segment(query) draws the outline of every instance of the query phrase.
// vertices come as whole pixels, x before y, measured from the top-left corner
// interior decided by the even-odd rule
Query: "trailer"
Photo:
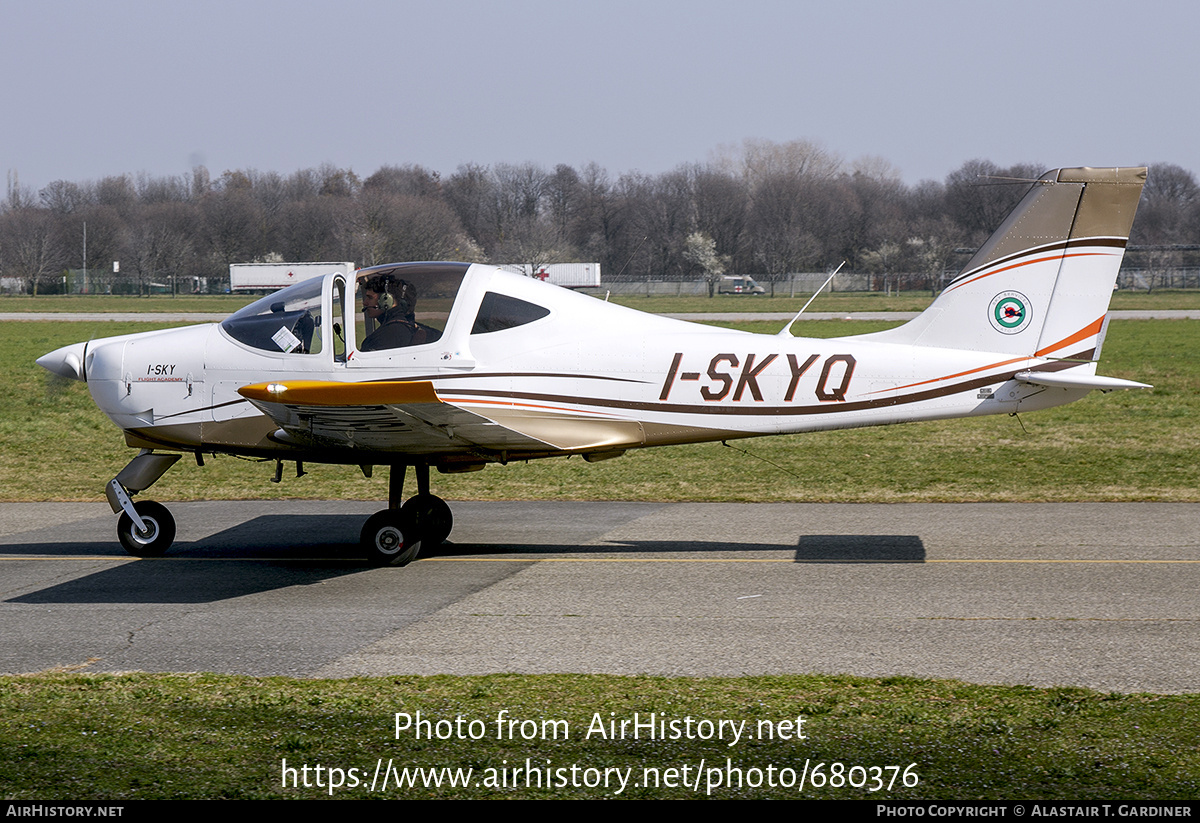
[[[272,291],[319,276],[334,272],[341,272],[350,279],[357,267],[351,262],[291,262],[293,263],[247,264],[233,264],[229,266],[231,291]]]
[[[601,278],[599,262],[593,263],[558,263],[538,265],[535,270],[530,264],[507,264],[500,267],[507,270],[567,288],[578,288],[599,287]]]

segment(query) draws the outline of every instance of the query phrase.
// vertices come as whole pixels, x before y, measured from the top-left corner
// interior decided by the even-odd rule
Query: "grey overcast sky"
[[[181,175],[200,162],[213,173],[247,168],[284,173],[329,162],[367,176],[382,165],[416,163],[449,175],[462,163],[600,164],[614,175],[633,170],[654,173],[709,159],[715,148],[754,136],[778,142],[808,138],[849,160],[872,154],[894,164],[907,182],[941,178],[969,159],[1063,165],[1122,165],[1167,161],[1200,172],[1200,126],[1195,86],[1200,82],[1200,3],[1184,0],[1076,0],[779,2],[774,0],[556,0],[402,2],[398,0],[170,1],[160,0],[0,0],[0,166],[36,190],[56,179],[82,181],[120,174]]]

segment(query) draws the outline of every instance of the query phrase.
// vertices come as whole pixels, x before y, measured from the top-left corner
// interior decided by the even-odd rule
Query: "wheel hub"
[[[152,518],[146,517],[142,518],[146,526],[145,530],[138,530],[135,525],[132,533],[133,537],[140,542],[146,544],[152,543],[156,537],[158,532],[158,525]]]
[[[403,543],[403,536],[399,529],[392,527],[385,527],[378,532],[376,536],[376,545],[380,551],[387,553],[395,553]]]

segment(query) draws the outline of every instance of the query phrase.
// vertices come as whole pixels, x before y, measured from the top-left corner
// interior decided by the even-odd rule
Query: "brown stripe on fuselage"
[[[972,390],[1013,378],[1018,370],[1013,370],[897,397],[845,402],[833,402],[810,406],[774,406],[710,404],[686,404],[575,397],[561,395],[514,391],[458,389],[447,391],[447,395],[464,398],[460,402],[469,402],[469,398],[503,398],[515,401],[566,403],[576,405],[704,415],[777,416],[822,414],[883,408],[920,402]],[[1090,360],[1095,350],[1091,349],[1061,360],[1020,369],[1018,371],[1060,371],[1080,365],[1076,360]],[[456,402],[452,397],[442,397],[444,402]]]

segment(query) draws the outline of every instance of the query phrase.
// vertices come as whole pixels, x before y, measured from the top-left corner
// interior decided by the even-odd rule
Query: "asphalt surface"
[[[377,503],[296,501],[176,503],[180,537],[166,558],[138,560],[125,556],[115,538],[115,516],[102,504],[0,504],[0,671],[11,673],[59,668],[96,671],[198,671],[324,677],[404,673],[579,672],[700,676],[812,672],[954,678],[973,682],[1084,686],[1111,692],[1200,692],[1200,504],[986,504],[898,505],[578,503],[452,503],[457,520],[450,544],[404,568],[370,568],[354,557],[358,531]]]

